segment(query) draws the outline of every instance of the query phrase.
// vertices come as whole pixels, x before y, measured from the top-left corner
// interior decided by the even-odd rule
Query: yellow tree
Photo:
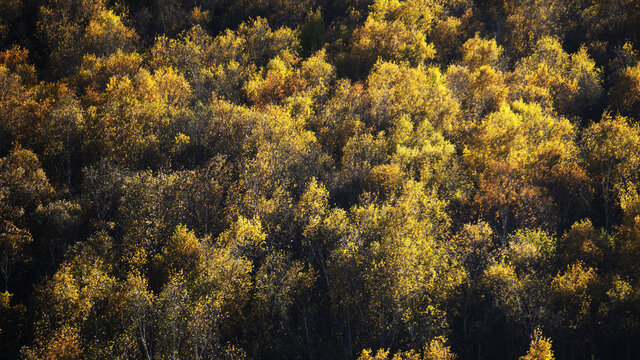
[[[128,51],[132,49],[138,37],[134,30],[123,24],[121,17],[116,14],[111,10],[101,10],[95,13],[86,28],[83,39],[87,52],[99,55],[110,54],[118,50]]]
[[[609,94],[610,102],[611,107],[624,115],[633,117],[637,122],[640,118],[640,113],[638,110],[640,103],[640,61],[634,66],[630,66],[623,70]]]
[[[26,62],[28,54],[27,51],[16,46],[10,49],[0,52],[0,84],[2,87],[0,94],[0,113],[2,117],[0,121],[0,153],[5,154],[9,152],[12,142],[22,137],[26,133],[25,128],[28,128],[26,124],[31,119],[30,114],[35,101],[33,101],[33,94],[29,91],[32,84],[36,79],[34,67]]]
[[[137,38],[135,31],[123,24],[121,17],[108,9],[103,0],[53,0],[45,3],[40,8],[37,26],[39,35],[49,52],[49,66],[54,75],[62,77],[72,75],[80,63],[85,52],[90,52],[102,55],[111,53],[118,49],[131,50]]]
[[[630,125],[626,118],[619,116],[613,117],[606,113],[600,122],[592,124],[584,130],[582,137],[582,150],[589,176],[602,203],[603,209],[604,224],[607,229],[617,217],[621,197],[629,188],[633,188],[638,182],[638,169],[640,165],[640,158],[638,154],[640,146],[640,131],[634,126]]]
[[[463,158],[478,186],[474,201],[479,207],[487,220],[496,221],[503,237],[514,228],[526,224],[530,226],[538,224],[554,225],[556,213],[555,206],[567,206],[567,194],[562,194],[554,199],[548,191],[558,184],[569,191],[576,191],[580,189],[570,187],[576,174],[566,170],[578,166],[578,148],[575,143],[575,128],[568,120],[545,112],[539,105],[516,102],[509,106],[504,104],[499,111],[489,114],[473,130],[464,150]],[[549,182],[557,178],[557,184]]]
[[[445,203],[429,192],[419,183],[408,181],[397,195],[380,204],[366,203],[352,207],[350,215],[353,226],[333,252],[330,262],[330,273],[332,277],[331,296],[348,323],[354,321],[352,326],[359,326],[365,344],[376,342],[385,346],[393,346],[404,337],[400,334],[413,334],[410,341],[406,344],[414,348],[436,335],[442,334],[447,328],[447,299],[454,294],[465,275],[459,265],[450,261],[448,247],[444,241],[450,220],[444,210]],[[360,305],[367,309],[364,313],[357,312]]]
[[[445,85],[443,76],[437,68],[426,68],[422,67],[412,68],[404,64],[398,64],[391,62],[377,62],[373,68],[367,80],[368,92],[371,103],[372,125],[377,129],[382,130],[387,129],[402,117],[405,116],[416,125],[426,121],[430,123],[438,130],[446,134],[451,133],[455,125],[459,109],[459,105],[453,98],[451,93]]]
[[[450,347],[446,345],[447,341],[445,337],[440,336],[432,339],[427,343],[424,346],[422,353],[419,353],[413,350],[403,351],[398,351],[391,356],[390,352],[388,350],[380,349],[374,353],[368,349],[363,350],[357,360],[455,360],[457,356],[451,351]]]
[[[54,194],[54,190],[40,165],[39,161],[36,155],[29,151],[21,148],[15,148],[9,155],[0,159],[0,272],[2,276],[5,292],[9,287],[9,281],[16,265],[30,258],[26,247],[34,240],[29,229],[32,224],[34,212],[40,206],[49,202]]]
[[[578,262],[568,266],[564,271],[557,274],[551,281],[549,299],[550,309],[558,314],[558,320],[554,325],[558,328],[560,336],[564,337],[573,353],[587,353],[587,349],[574,349],[578,339],[585,339],[589,341],[593,341],[592,325],[594,320],[595,309],[597,305],[601,280],[595,269]]]
[[[550,339],[543,336],[540,330],[538,329],[533,332],[531,343],[526,355],[519,358],[521,360],[554,360],[555,357],[551,348],[552,347],[552,343]]]
[[[603,94],[600,68],[596,67],[595,62],[588,54],[586,48],[581,48],[573,54],[566,53],[558,41],[550,37],[543,37],[537,42],[533,52],[530,56],[520,59],[511,75],[512,87],[511,93],[512,99],[522,99],[526,101],[535,101],[546,107],[552,108],[566,116],[585,116],[600,100]]]
[[[498,110],[509,94],[503,69],[503,49],[493,40],[483,39],[477,36],[465,42],[462,46],[462,62],[458,65],[450,65],[446,72],[446,85],[460,102],[465,121],[458,121],[455,128],[457,137],[461,137],[472,128],[471,124],[478,122],[482,117],[491,112]]]
[[[116,280],[113,276],[107,254],[112,248],[111,239],[103,234],[96,234],[87,241],[76,245],[69,250],[68,258],[40,290],[36,298],[41,306],[37,308],[38,324],[35,330],[35,339],[33,345],[25,351],[35,358],[59,358],[74,359],[97,356],[104,349],[95,342],[101,337],[100,329],[95,327],[95,322],[102,317],[101,307],[115,290]]]
[[[371,6],[369,14],[364,24],[355,30],[351,44],[351,55],[356,63],[361,75],[367,73],[371,67],[380,59],[384,61],[405,61],[414,66],[423,64],[435,56],[435,47],[426,40],[435,20],[441,13],[443,9],[440,3],[434,1],[412,0],[377,0]]]

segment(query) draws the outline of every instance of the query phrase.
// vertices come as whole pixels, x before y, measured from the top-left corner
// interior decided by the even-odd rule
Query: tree
[[[300,42],[303,52],[303,54],[307,56],[320,49],[325,42],[326,32],[323,16],[321,11],[318,9],[313,12],[309,12],[306,20],[300,30]]]
[[[465,121],[458,121],[455,128],[458,137],[463,136],[469,131],[470,124],[476,123],[484,116],[493,111],[497,111],[507,99],[509,93],[503,68],[503,49],[493,40],[485,40],[477,36],[466,41],[462,46],[462,60],[460,65],[452,65],[448,67],[446,74],[446,84],[456,99],[460,101]]]
[[[503,2],[506,17],[505,22],[506,31],[505,32],[506,41],[510,46],[512,51],[517,55],[524,55],[534,51],[536,42],[545,36],[549,37],[560,36],[564,35],[561,28],[562,24],[561,20],[567,10],[562,1],[552,0],[530,0],[518,2],[508,1]]]
[[[4,1],[0,7],[0,43],[5,47],[17,38],[22,37],[18,35],[25,36],[21,32],[21,19],[24,9],[24,5],[22,1]]]
[[[489,312],[479,320],[479,330],[486,334],[478,341],[485,347],[492,348],[497,353],[508,354],[520,351],[514,343],[511,344],[496,343],[495,336],[508,336],[515,340],[525,337],[533,331],[539,324],[547,319],[547,308],[546,295],[548,291],[547,281],[531,268],[519,268],[506,259],[502,260],[499,259],[484,271],[478,283],[478,291],[483,303],[482,311]],[[503,347],[495,347],[499,344]]]
[[[401,185],[405,178],[419,180],[428,188],[434,189],[444,198],[454,201],[463,201],[471,194],[471,185],[469,179],[464,172],[461,162],[454,145],[445,139],[443,135],[434,128],[428,119],[424,119],[414,127],[412,122],[406,117],[401,117],[390,131],[390,146],[395,147],[395,151],[391,157],[391,166],[397,166],[399,170],[396,183]],[[380,167],[372,169],[372,175],[375,175]],[[376,191],[375,187],[372,191]]]
[[[446,345],[447,339],[443,337],[436,337],[429,342],[425,347],[423,357],[426,360],[456,360],[456,355],[451,351],[450,347]]]
[[[307,269],[303,262],[291,260],[291,255],[280,251],[274,251],[266,256],[256,274],[256,279],[252,301],[253,319],[252,323],[255,328],[255,340],[251,342],[253,349],[260,349],[266,355],[290,352],[289,348],[295,348],[299,344],[307,343],[307,350],[311,356],[311,350],[308,346],[310,333],[307,329],[304,333],[306,339],[302,341],[303,333],[288,332],[292,329],[292,318],[299,316],[305,316],[304,311],[305,303],[311,300],[310,292],[315,284],[316,278],[313,269]],[[253,356],[257,356],[254,350]]]
[[[1,341],[0,349],[8,356],[18,356],[19,345],[24,342],[23,337],[26,331],[26,322],[25,315],[27,308],[25,305],[21,304],[12,303],[13,294],[12,294],[7,291],[0,293],[0,337]]]
[[[30,100],[23,82],[22,77],[15,73],[9,68],[4,65],[0,65],[0,83],[2,87],[0,94],[0,113],[3,117],[0,121],[0,155],[6,155],[10,150],[11,144],[15,139],[21,135],[21,130],[25,116],[24,112],[28,107]]]
[[[34,213],[38,206],[45,204],[52,199],[54,191],[41,167],[36,155],[29,151],[21,148],[14,148],[9,155],[0,159],[0,271],[2,275],[5,291],[9,289],[11,276],[16,265],[30,258],[26,248],[33,240],[30,230]]]
[[[413,334],[413,341],[407,344],[413,347],[422,342],[447,330],[447,299],[455,293],[456,286],[462,281],[464,274],[457,264],[446,261],[449,249],[443,239],[448,227],[448,218],[443,211],[444,203],[428,193],[420,183],[407,182],[401,192],[380,205],[373,203],[359,205],[352,208],[350,216],[352,223],[357,225],[355,233],[349,232],[333,253],[330,264],[330,273],[333,280],[331,295],[335,304],[346,318],[346,327],[358,326],[364,345],[376,343],[391,347],[406,333]],[[366,312],[358,312],[358,306],[365,306]]]
[[[95,326],[98,319],[102,316],[101,308],[113,292],[116,280],[111,274],[108,256],[112,245],[110,237],[97,234],[87,242],[78,244],[69,251],[67,260],[40,290],[37,299],[43,306],[38,307],[39,326],[35,330],[35,342],[26,352],[35,358],[79,358],[102,352],[99,342],[102,335],[101,331],[107,324],[101,323],[99,328]]]
[[[517,231],[510,236],[508,240],[508,249],[505,249],[504,254],[511,264],[517,267],[517,269],[524,273],[528,272],[543,271],[549,264],[556,254],[557,242],[555,238],[549,234],[538,229],[525,229]]]
[[[434,57],[435,51],[433,44],[427,42],[427,36],[435,19],[441,14],[442,8],[438,2],[408,0],[404,1],[394,0],[380,0],[374,2],[365,23],[354,31],[351,48],[351,54],[359,75],[366,74],[379,59],[386,61],[405,61],[414,67],[423,64]]]
[[[569,351],[575,354],[588,354],[590,349],[575,348],[578,342],[576,339],[589,338],[592,333],[592,321],[594,309],[597,305],[598,287],[600,279],[594,268],[588,267],[580,263],[575,263],[568,266],[564,271],[560,273],[551,281],[550,288],[550,306],[552,310],[557,312],[559,316],[559,323],[555,325],[559,328],[560,336],[568,338]]]
[[[98,55],[102,55],[114,53],[117,50],[127,51],[132,49],[137,39],[137,35],[133,29],[127,27],[123,24],[122,19],[111,10],[100,10],[97,14],[93,14],[93,17],[87,26],[84,36],[84,42],[87,49],[86,52]]]
[[[552,108],[565,116],[589,116],[602,97],[603,91],[601,83],[601,70],[597,68],[595,62],[588,54],[586,48],[581,48],[575,53],[569,54],[564,51],[560,42],[550,37],[543,37],[536,43],[536,47],[531,55],[520,59],[512,75],[513,86],[512,95],[514,99],[520,98],[526,101],[535,101],[546,107]]]
[[[86,52],[102,55],[107,55],[114,52],[118,49],[130,50],[137,38],[135,31],[123,24],[121,17],[106,8],[106,4],[101,0],[53,0],[41,5],[37,25],[40,38],[48,49],[48,55],[49,66],[54,76],[61,77],[72,75],[80,64],[83,56]]]
[[[564,264],[568,266],[571,261],[581,261],[590,266],[596,266],[602,262],[611,250],[606,237],[593,226],[592,222],[588,219],[584,219],[573,224],[569,230],[560,238],[558,239],[557,254],[561,257]]]
[[[554,360],[555,358],[553,352],[551,348],[552,344],[551,340],[549,338],[543,337],[541,331],[538,329],[533,333],[530,347],[526,354],[518,359],[523,360]]]
[[[435,68],[414,68],[390,62],[377,62],[372,70],[367,80],[368,90],[371,101],[372,124],[376,129],[384,130],[403,116],[407,116],[412,123],[416,125],[426,121],[430,123],[437,129],[446,134],[451,133],[455,125],[459,109],[458,105],[445,85],[440,71]]]
[[[9,287],[9,282],[15,266],[28,261],[30,257],[27,252],[27,246],[34,241],[29,231],[17,227],[12,223],[4,220],[0,232],[0,271],[2,275],[4,286],[4,291],[7,292]]]
[[[634,66],[630,66],[623,70],[609,94],[612,107],[622,115],[629,116],[635,119],[640,119],[640,113],[637,112],[638,104],[640,104],[640,61]]]
[[[138,274],[133,273],[128,275],[126,279],[123,283],[120,292],[122,295],[122,303],[117,304],[122,307],[119,310],[125,313],[126,318],[125,323],[130,323],[131,333],[121,337],[125,339],[137,339],[144,355],[147,360],[151,359],[153,354],[153,340],[152,333],[154,329],[155,313],[154,315],[156,301],[152,292],[148,289],[148,285],[146,279]],[[113,346],[118,350],[125,353],[129,351],[136,352],[137,348],[128,349],[124,345],[124,349],[120,349],[116,346]]]
[[[331,96],[327,100],[324,106],[316,112],[316,116],[311,117],[308,122],[309,128],[313,130],[319,143],[325,151],[335,159],[339,158],[348,141],[353,137],[362,133],[365,123],[371,123],[370,100],[368,93],[362,84],[352,84],[348,81],[340,80],[333,87]]]
[[[475,127],[464,151],[463,158],[478,186],[474,201],[481,208],[486,220],[496,221],[503,237],[507,235],[513,228],[521,225],[536,226],[536,222],[553,226],[557,212],[554,208],[560,204],[566,206],[563,198],[550,198],[549,189],[555,186],[547,181],[555,178],[568,189],[572,188],[569,184],[579,183],[580,172],[565,170],[578,167],[578,148],[575,143],[575,127],[566,119],[557,117],[544,111],[539,105],[516,102],[509,106],[503,105],[499,111],[489,114]],[[580,190],[574,187],[572,191]]]
[[[627,186],[632,186],[638,182],[637,175],[637,169],[640,164],[637,154],[637,150],[640,145],[640,132],[629,124],[626,118],[619,116],[612,116],[605,114],[600,122],[594,123],[585,129],[582,139],[582,148],[589,176],[597,193],[602,205],[604,225],[607,229],[617,218],[620,199]]]
[[[420,359],[427,360],[452,360],[456,359],[456,355],[450,350],[450,346],[445,346],[447,339],[443,337],[436,337],[425,344],[422,354],[417,353],[413,350],[396,352],[391,358],[388,350],[381,349],[376,351],[374,356],[372,351],[367,349],[363,350],[357,360],[385,360],[389,359],[396,360],[416,360]]]

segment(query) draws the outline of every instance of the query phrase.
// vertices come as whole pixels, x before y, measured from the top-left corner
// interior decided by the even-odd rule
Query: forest
[[[0,359],[300,360],[636,359],[640,351],[640,0],[0,0]]]

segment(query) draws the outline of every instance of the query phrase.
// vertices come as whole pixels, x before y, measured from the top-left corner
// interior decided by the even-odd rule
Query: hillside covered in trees
[[[461,360],[466,359],[633,359],[640,354],[640,1],[631,0],[0,0],[0,359],[257,359]]]

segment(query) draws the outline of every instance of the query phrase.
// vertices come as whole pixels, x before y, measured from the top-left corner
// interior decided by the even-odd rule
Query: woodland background
[[[0,357],[8,359],[455,359],[633,359],[640,351],[640,3],[635,0],[174,0],[0,0]]]

